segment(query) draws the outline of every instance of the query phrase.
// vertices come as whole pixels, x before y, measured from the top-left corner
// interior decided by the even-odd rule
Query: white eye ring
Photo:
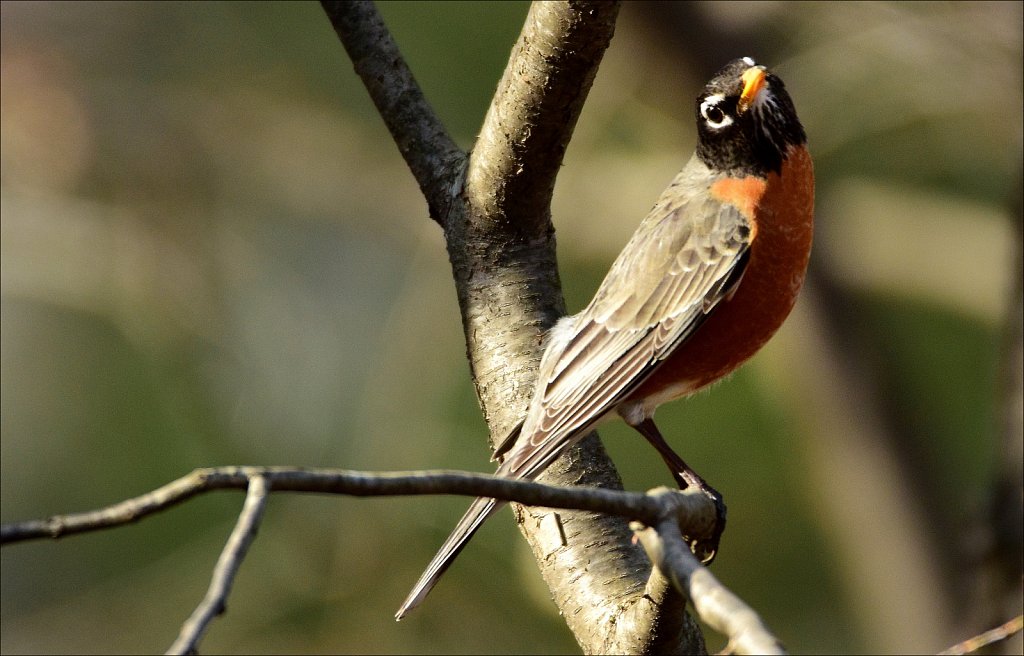
[[[710,127],[717,130],[727,127],[733,123],[733,117],[717,107],[724,100],[724,96],[716,93],[705,98],[700,107],[700,111],[701,115]]]

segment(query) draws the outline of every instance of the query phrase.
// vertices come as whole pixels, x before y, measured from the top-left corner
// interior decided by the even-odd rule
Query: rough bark
[[[557,269],[550,204],[557,172],[602,56],[612,36],[619,4],[608,2],[534,2],[471,153],[463,159],[424,100],[372,3],[323,3],[328,14],[427,199],[432,216],[443,227],[465,330],[468,360],[483,412],[495,444],[519,421],[530,395],[545,332],[565,310]],[[555,602],[586,653],[703,652],[704,642],[698,627],[685,611],[685,600],[656,574],[623,520],[577,511],[552,513],[516,508],[521,529],[531,545]],[[543,482],[621,488],[621,481],[595,435],[589,437],[559,460],[540,478]]]

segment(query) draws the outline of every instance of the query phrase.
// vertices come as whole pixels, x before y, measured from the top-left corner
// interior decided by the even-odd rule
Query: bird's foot
[[[726,527],[727,510],[722,495],[691,470],[687,470],[676,477],[681,490],[692,487],[697,489],[713,502],[715,509],[715,522],[710,535],[699,538],[684,537],[694,555],[706,566],[711,564],[718,552],[720,539]]]

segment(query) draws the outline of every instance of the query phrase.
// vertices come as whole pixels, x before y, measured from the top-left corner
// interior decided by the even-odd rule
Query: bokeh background
[[[455,295],[441,234],[320,8],[316,3],[2,3],[2,224],[2,406],[2,519],[11,521],[93,508],[147,491],[197,467],[220,464],[280,464],[382,470],[437,468],[489,471],[485,432],[468,374]],[[570,311],[580,310],[636,224],[693,149],[692,101],[705,79],[730,58],[747,55],[772,66],[787,82],[805,124],[817,165],[819,230],[809,287],[790,322],[751,364],[707,394],[661,409],[658,422],[680,452],[727,496],[731,520],[714,572],[756,609],[793,652],[933,652],[1019,611],[1020,573],[994,574],[980,565],[992,535],[986,513],[996,479],[1019,454],[1019,442],[1004,439],[1021,399],[1004,388],[1006,320],[1018,317],[1022,118],[1022,5],[1018,3],[628,3],[569,149],[553,202],[561,272]],[[577,651],[506,513],[486,525],[424,607],[398,625],[391,615],[466,503],[456,498],[357,499],[275,495],[228,606],[203,643],[204,652],[492,653]],[[243,497],[222,491],[119,530],[2,549],[2,652],[162,652],[199,600]],[[461,145],[469,148],[528,9],[527,3],[388,2],[380,7],[429,99]],[[656,454],[625,427],[609,426],[601,433],[631,490],[670,483]]]

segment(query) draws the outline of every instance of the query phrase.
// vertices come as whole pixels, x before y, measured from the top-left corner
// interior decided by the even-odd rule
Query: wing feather
[[[550,343],[541,364],[537,385],[544,386],[532,399],[520,440],[498,472],[505,475],[533,478],[566,448],[609,413],[696,329],[718,302],[727,297],[742,274],[751,232],[749,222],[736,207],[713,200],[707,192],[707,181],[702,187],[687,186],[688,180],[710,180],[706,172],[691,170],[704,165],[695,159],[686,166],[648,215],[619,256],[588,307],[559,326],[560,335]]]

